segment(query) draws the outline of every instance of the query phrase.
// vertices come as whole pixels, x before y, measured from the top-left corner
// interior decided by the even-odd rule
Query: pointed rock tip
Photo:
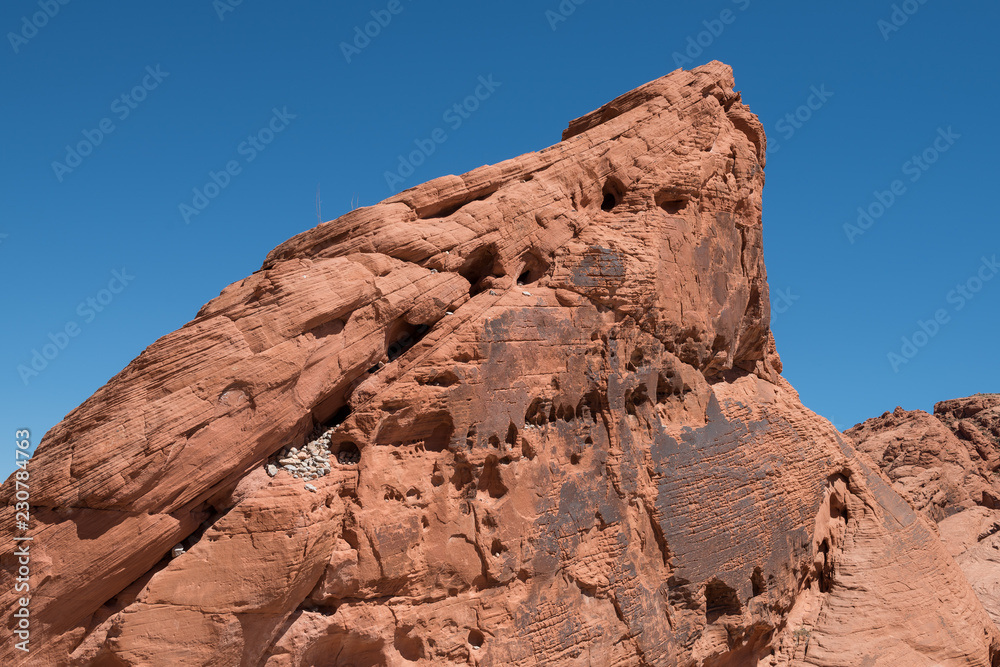
[[[678,69],[622,95],[601,107],[570,122],[561,139],[565,141],[607,122],[658,97],[667,97],[670,90],[679,91],[686,87],[694,87],[704,95],[715,95],[723,103],[739,100],[739,94],[733,90],[735,84],[732,67],[720,61],[714,60],[690,70]]]

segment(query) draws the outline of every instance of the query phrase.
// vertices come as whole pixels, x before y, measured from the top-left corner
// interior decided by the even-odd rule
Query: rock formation
[[[654,81],[571,123],[556,146],[462,175],[439,178],[300,234],[272,251],[259,271],[222,291],[191,323],[157,341],[46,435],[32,461],[32,652],[28,660],[4,643],[2,664],[83,665],[703,665],[995,665],[1000,634],[933,528],[833,426],[805,408],[784,378],[769,327],[768,290],[762,252],[761,199],[766,142],[762,126],[734,91],[731,69],[715,62]],[[13,609],[13,558],[3,560],[4,609]],[[7,535],[14,529],[10,502],[0,514]]]
[[[1000,394],[981,394],[971,397],[940,402],[935,405],[933,416],[920,410],[906,411],[900,408],[859,424],[846,432],[860,450],[870,456],[892,481],[893,488],[931,521],[937,523],[941,538],[996,623],[1000,623],[1000,475]]]

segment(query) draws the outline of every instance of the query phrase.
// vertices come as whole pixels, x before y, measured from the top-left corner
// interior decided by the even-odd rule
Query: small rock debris
[[[337,455],[338,462],[345,465],[354,465],[360,462],[360,453],[355,446],[354,447],[342,449]]]
[[[282,470],[289,473],[293,478],[309,481],[328,475],[331,471],[331,454],[330,443],[334,427],[318,434],[308,443],[302,447],[287,447],[278,454],[276,463],[266,463],[265,468],[268,475],[273,478]],[[344,465],[356,465],[360,460],[360,453],[355,445],[349,443],[337,453],[337,462]]]

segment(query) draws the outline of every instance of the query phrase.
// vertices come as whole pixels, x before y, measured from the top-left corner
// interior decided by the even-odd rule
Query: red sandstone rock
[[[935,405],[933,416],[921,411],[908,412],[901,409],[864,422],[847,431],[859,448],[871,456],[893,482],[893,487],[931,520],[937,522],[941,538],[995,622],[1000,621],[1000,526],[1000,480],[996,472],[1000,464],[1000,394],[980,394],[970,397],[940,402]]]
[[[1000,482],[997,478],[997,471],[1000,467],[1000,394],[978,394],[970,397],[939,402],[934,407],[934,415],[951,429],[960,440],[964,442],[980,476],[994,487],[987,495],[977,500],[982,504],[993,509],[1000,509]]]
[[[870,419],[844,433],[852,438],[860,450],[868,454],[893,482],[894,489],[931,520],[937,522],[949,515],[980,504],[985,492],[988,498],[993,489],[977,468],[979,457],[973,450],[974,461],[967,446],[939,419],[920,410],[908,412],[898,408],[894,412]]]
[[[1000,511],[976,507],[951,516],[941,521],[938,525],[942,540],[949,552],[955,559],[986,609],[996,623],[1000,623]]]
[[[716,62],[652,82],[573,122],[556,146],[466,174],[440,178],[301,234],[273,250],[260,271],[226,289],[189,324],[155,343],[44,437],[33,462],[33,664],[84,665],[573,665],[990,665],[1000,649],[1000,635],[934,531],[827,421],[806,410],[783,377],[772,336],[760,231],[765,133],[734,90],[730,68]],[[303,445],[317,423],[330,429],[330,474],[306,482],[286,471],[298,466],[284,447]],[[10,610],[12,561],[7,553],[1,591]],[[27,664],[6,643],[3,664]],[[9,532],[13,514],[3,510],[0,525]]]
[[[940,402],[935,405],[933,416],[919,410],[910,412],[898,408],[893,412],[866,421],[846,431],[860,449],[870,455],[894,482],[894,487],[918,509],[923,510],[933,521],[939,521],[948,515],[979,505],[992,509],[1000,509],[1000,477],[996,474],[1000,466],[1000,394],[980,394],[970,397]]]

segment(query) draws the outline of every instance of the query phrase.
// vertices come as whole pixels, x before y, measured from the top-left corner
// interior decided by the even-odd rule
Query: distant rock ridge
[[[524,665],[915,665],[997,665],[1000,633],[932,523],[951,506],[973,507],[982,474],[952,475],[960,487],[945,503],[908,495],[828,422],[806,409],[784,378],[773,338],[761,232],[766,139],[760,122],[741,100],[728,65],[714,62],[690,71],[676,70],[572,122],[557,145],[458,176],[444,176],[301,233],[272,250],[259,271],[226,288],[187,325],[155,342],[44,437],[32,462],[32,654],[26,658],[4,642],[1,664],[76,665]],[[943,410],[937,435],[970,428],[969,443],[992,428],[958,406]],[[16,557],[2,553],[2,609],[14,610]],[[0,527],[14,533],[14,483],[6,481]],[[937,458],[948,464],[962,453],[954,447]]]
[[[845,432],[889,477],[894,489],[937,526],[943,541],[960,566],[993,620],[1000,624],[1000,394],[977,394],[969,397],[949,400],[936,403],[932,415],[920,410],[906,411],[900,408],[859,424]]]

